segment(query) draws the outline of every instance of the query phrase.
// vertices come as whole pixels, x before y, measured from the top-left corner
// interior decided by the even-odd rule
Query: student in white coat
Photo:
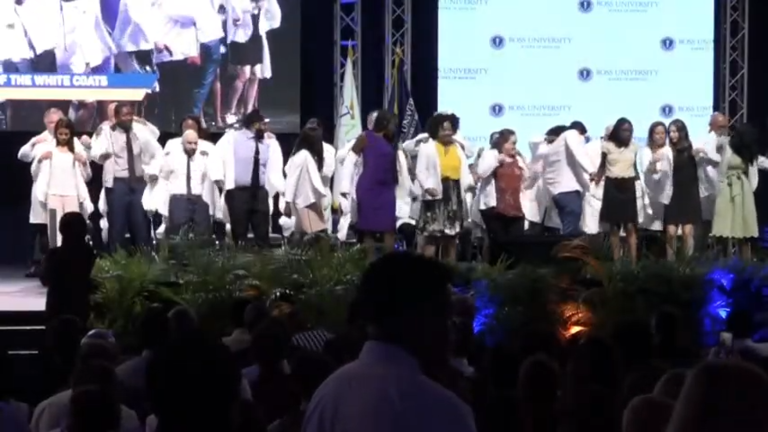
[[[587,129],[581,121],[573,121],[567,130],[556,139],[553,143],[548,145],[543,157],[543,173],[544,185],[551,196],[562,225],[562,234],[568,236],[576,236],[581,234],[581,224],[584,194],[589,188],[589,178],[596,170],[587,156],[584,146]]]
[[[602,207],[603,193],[603,183],[599,183],[590,182],[589,189],[585,194],[584,201],[584,207],[582,217],[582,229],[586,235],[595,235],[601,232],[600,213]],[[605,128],[604,135],[597,139],[592,140],[585,145],[585,151],[593,166],[600,166],[603,146],[611,132],[613,125],[610,125]]]
[[[122,73],[145,73],[154,71],[154,65],[153,56],[155,51],[160,52],[167,51],[168,47],[162,42],[164,16],[160,12],[154,0],[121,0],[119,5],[112,37],[118,52],[114,61]]]
[[[74,212],[82,212],[86,219],[93,210],[86,183],[91,177],[90,167],[87,156],[81,147],[78,152],[75,142],[75,131],[73,122],[66,118],[60,118],[54,128],[55,140],[40,144],[35,149],[35,158],[32,164],[31,174],[35,180],[35,199],[45,208],[46,212],[55,211],[55,232],[59,233],[54,246],[61,244],[61,235],[58,229],[59,222],[65,213]]]
[[[664,204],[660,201],[663,192],[665,171],[661,169],[662,160],[669,157],[667,143],[668,134],[666,125],[660,121],[656,121],[649,126],[647,145],[641,148],[638,154],[638,170],[648,193],[650,208],[647,219],[641,228],[655,233],[664,231]]]
[[[198,115],[202,118],[204,105],[212,88],[216,82],[222,60],[222,52],[224,36],[222,21],[219,9],[223,4],[223,0],[197,0],[189,7],[195,7],[197,11],[196,27],[197,31],[197,39],[199,43],[199,57],[200,63],[193,79],[193,110],[190,114]],[[216,122],[220,123],[220,113],[217,112]]]
[[[332,211],[333,201],[332,197],[331,184],[336,167],[336,151],[333,146],[323,141],[323,164],[321,172],[321,177],[326,189],[325,197],[322,204],[325,221],[328,233],[330,234],[332,229]],[[324,132],[323,126],[320,120],[313,118],[306,123],[305,127],[312,127],[319,128],[322,136]]]
[[[134,247],[149,247],[151,243],[149,222],[142,201],[146,187],[157,184],[162,157],[162,147],[147,131],[143,125],[134,125],[134,113],[132,104],[118,103],[115,108],[115,125],[101,130],[92,143],[91,158],[104,166],[102,175],[106,206],[104,210],[108,222],[110,251],[114,252],[118,249],[129,232]]]
[[[230,224],[232,237],[235,244],[244,244],[247,240],[249,229],[253,232],[254,240],[257,247],[265,248],[269,246],[269,239],[271,216],[273,208],[273,197],[278,193],[282,199],[285,189],[285,179],[283,171],[283,153],[279,142],[266,131],[266,120],[259,110],[255,109],[245,116],[241,122],[242,128],[227,132],[216,144],[224,167],[224,221]]]
[[[567,130],[567,125],[558,125],[549,129],[544,136],[531,139],[529,143],[531,158],[529,165],[529,180],[526,185],[523,204],[524,211],[528,225],[527,232],[534,234],[545,234],[551,232],[557,233],[561,231],[561,224],[550,194],[544,183],[543,177],[545,156],[551,144],[556,141],[559,136]]]
[[[714,207],[719,181],[719,163],[707,157],[699,159],[699,175],[703,183],[699,185],[703,187],[702,194],[702,223],[696,234],[697,242],[697,249],[704,249],[708,243],[714,212]],[[724,115],[716,111],[710,118],[709,125],[709,130],[705,139],[694,143],[694,147],[698,154],[701,150],[706,155],[713,155],[722,149],[718,146],[718,142],[724,137],[729,136],[729,130],[730,120]]]
[[[237,77],[229,91],[229,100],[226,117],[227,123],[233,123],[237,121],[238,104],[245,89],[245,101],[240,112],[244,113],[258,107],[258,98],[259,80],[268,79],[272,77],[271,59],[268,40],[268,32],[279,27],[282,19],[282,13],[277,0],[227,0],[225,4],[227,11],[226,30],[229,53],[229,63],[237,68]]]
[[[423,191],[421,211],[417,227],[425,242],[424,253],[428,256],[434,256],[439,253],[440,257],[450,262],[456,260],[457,246],[457,238],[469,216],[469,212],[464,199],[467,189],[475,184],[469,169],[469,165],[465,153],[453,139],[454,133],[458,125],[458,118],[454,115],[436,114],[426,123],[431,140],[424,144],[420,145],[416,163],[416,177]]]
[[[285,206],[283,210],[284,216],[296,218],[294,228],[297,233],[304,235],[326,232],[327,228],[323,207],[328,195],[328,190],[322,179],[322,172],[324,165],[323,130],[314,122],[303,128],[295,144],[292,155],[285,166],[286,179],[285,188]]]
[[[516,147],[517,139],[515,132],[509,129],[502,129],[497,135],[492,143],[491,148],[484,151],[477,165],[477,175],[481,179],[477,194],[478,208],[481,214],[489,243],[489,263],[496,264],[509,249],[509,245],[518,237],[524,235],[525,229],[525,216],[522,202],[525,188],[528,177],[528,166]]]
[[[204,196],[208,182],[211,162],[206,151],[198,148],[199,137],[196,132],[190,129],[184,132],[181,138],[182,152],[175,148],[165,150],[165,155],[160,172],[160,178],[165,181],[168,193],[168,208],[165,235],[172,238],[178,236],[187,229],[196,238],[205,239],[211,236],[211,212]]]

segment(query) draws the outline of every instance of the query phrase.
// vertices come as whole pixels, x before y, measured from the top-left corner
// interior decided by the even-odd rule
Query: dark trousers
[[[30,224],[30,231],[32,238],[33,246],[30,263],[31,267],[39,266],[49,249],[48,230],[48,224]]]
[[[193,89],[193,108],[191,114],[198,115],[202,115],[203,107],[213,84],[222,61],[222,55],[221,51],[222,41],[216,40],[200,44],[200,59],[201,63],[198,69],[197,77],[195,81]]]
[[[211,234],[211,218],[208,204],[198,195],[172,195],[169,199],[168,219],[165,233],[169,236],[178,236],[184,228],[189,228],[196,238],[208,238]]]
[[[146,214],[141,201],[146,184],[143,180],[139,179],[130,180],[116,177],[111,188],[105,188],[105,195],[107,202],[108,211],[107,215],[109,228],[108,238],[110,251],[115,253],[124,241],[126,234],[130,235],[134,247],[151,247],[151,241],[149,220]]]
[[[269,232],[270,222],[269,199],[267,190],[263,187],[238,187],[225,191],[225,202],[229,213],[232,237],[234,242],[239,245],[246,242],[249,228],[252,230],[256,247],[265,248],[269,247]]]
[[[581,192],[577,191],[570,191],[557,194],[552,198],[562,225],[561,234],[567,236],[578,236],[582,234],[581,226],[581,221],[583,209],[583,197]]]
[[[525,218],[521,216],[519,217],[513,217],[498,212],[492,208],[481,211],[481,215],[486,231],[489,243],[489,262],[493,264],[497,263],[502,257],[509,246],[516,238],[525,234]]]
[[[406,249],[410,251],[415,250],[416,244],[416,239],[417,231],[415,225],[408,223],[401,223],[397,228],[397,233],[402,239],[405,244]]]
[[[190,65],[184,60],[177,60],[157,63],[159,88],[158,99],[157,125],[160,130],[173,131],[179,130],[179,124],[185,116],[192,114],[199,115],[199,113],[194,112],[193,99],[194,78],[197,73],[197,66]]]

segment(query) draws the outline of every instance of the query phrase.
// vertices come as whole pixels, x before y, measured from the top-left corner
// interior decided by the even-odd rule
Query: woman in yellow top
[[[462,147],[453,139],[460,123],[458,117],[452,114],[438,113],[427,122],[427,131],[431,141],[420,146],[416,166],[416,178],[423,193],[420,217],[418,223],[418,229],[425,242],[423,252],[430,257],[438,254],[445,260],[452,261],[456,260],[457,237],[469,215],[469,211],[464,202],[464,191],[473,182]]]

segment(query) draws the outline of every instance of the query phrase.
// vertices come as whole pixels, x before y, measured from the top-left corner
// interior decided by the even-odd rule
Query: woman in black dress
[[[627,236],[628,250],[632,264],[636,264],[637,258],[637,233],[638,217],[636,185],[638,177],[636,162],[638,147],[633,141],[633,125],[627,118],[621,118],[616,121],[607,139],[602,143],[602,154],[599,169],[593,180],[598,184],[605,179],[603,198],[599,218],[601,223],[610,226],[610,242],[614,260],[618,260],[622,255],[620,235],[622,228]]]
[[[677,249],[677,237],[681,228],[686,257],[690,256],[694,249],[694,227],[702,222],[702,213],[697,164],[693,148],[686,125],[682,120],[676,119],[668,124],[669,140],[672,153],[671,169],[671,196],[665,206],[664,213],[664,222],[666,235],[667,259],[674,260]]]

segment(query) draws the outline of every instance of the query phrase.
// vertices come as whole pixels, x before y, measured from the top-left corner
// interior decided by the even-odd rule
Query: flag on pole
[[[398,139],[398,143],[402,144],[403,142],[414,138],[421,133],[421,126],[412,96],[411,95],[405,73],[405,66],[401,47],[396,50],[395,64],[388,102],[388,110],[397,116],[400,125],[400,129]]]
[[[355,79],[354,68],[354,53],[351,44],[349,46],[343,81],[342,92],[341,98],[338,102],[338,117],[336,120],[335,140],[334,145],[337,151],[345,146],[346,143],[357,138],[362,132],[362,127],[360,109]]]

